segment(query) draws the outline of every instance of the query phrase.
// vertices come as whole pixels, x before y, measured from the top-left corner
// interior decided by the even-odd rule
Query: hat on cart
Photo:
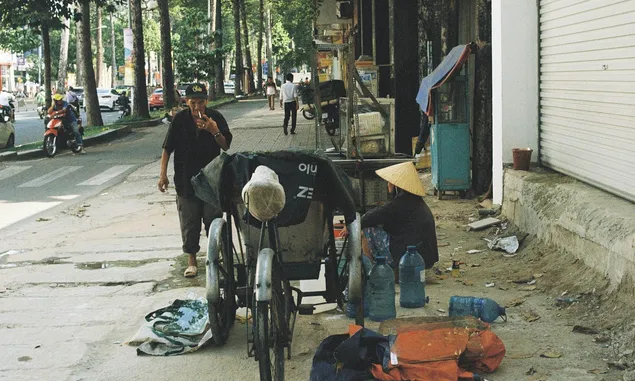
[[[425,189],[421,181],[418,176],[417,170],[412,162],[405,162],[374,171],[378,176],[399,188],[410,193],[421,196],[425,196]]]
[[[190,85],[186,88],[185,95],[186,98],[207,98],[207,91],[205,85],[204,85],[200,83],[195,83]]]
[[[52,98],[56,101],[63,100],[63,95],[59,93],[55,93],[57,94],[54,94]]]

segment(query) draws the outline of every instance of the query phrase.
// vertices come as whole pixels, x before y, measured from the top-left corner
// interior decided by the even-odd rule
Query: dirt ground
[[[632,288],[624,286],[610,293],[608,283],[598,274],[553,249],[540,244],[535,238],[518,231],[509,223],[504,230],[500,226],[478,231],[467,231],[466,225],[479,217],[477,200],[463,200],[450,196],[442,201],[431,195],[425,198],[436,217],[440,257],[436,273],[429,273],[426,291],[431,303],[420,309],[403,309],[397,306],[397,317],[424,316],[447,316],[449,298],[453,295],[488,297],[507,307],[507,322],[499,319],[492,324],[492,329],[505,343],[507,353],[499,369],[486,378],[491,381],[553,381],[597,381],[630,380],[623,375],[635,366],[633,361],[632,336],[628,332],[631,327],[626,324],[633,309]],[[320,342],[328,335],[344,333],[352,322],[340,310],[332,309],[310,316],[299,316],[295,331],[291,360],[287,361],[286,374],[288,380],[309,380],[312,358]],[[489,250],[484,239],[494,237],[497,233],[506,236],[514,234],[523,239],[516,256],[506,258],[503,252]],[[229,340],[244,340],[244,325],[237,321]],[[455,279],[448,270],[453,259],[462,261],[460,275]],[[573,332],[576,326],[594,329],[596,333]],[[378,331],[379,323],[366,320],[366,327]],[[484,250],[475,254],[467,254],[467,250]],[[174,271],[179,272],[184,264],[177,264]],[[190,286],[196,286],[196,281],[188,281]]]

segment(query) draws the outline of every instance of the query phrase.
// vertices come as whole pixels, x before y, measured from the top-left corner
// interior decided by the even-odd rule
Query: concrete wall
[[[493,83],[493,181],[494,203],[501,204],[503,196],[503,164],[512,162],[511,148],[531,147],[535,152],[531,160],[536,161],[538,148],[538,120],[539,116],[538,105],[539,94],[538,85],[539,78],[538,11],[538,2],[523,0],[492,0],[492,61]]]
[[[558,248],[566,255],[582,260],[587,265],[609,279],[614,288],[627,278],[635,279],[635,204],[609,194],[564,175],[545,170],[540,173],[506,170],[504,178],[505,189],[502,213],[527,233],[534,234],[542,241]]]

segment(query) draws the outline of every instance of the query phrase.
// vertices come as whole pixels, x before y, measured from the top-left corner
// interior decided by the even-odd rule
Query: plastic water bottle
[[[396,317],[395,296],[395,277],[393,269],[386,262],[386,256],[379,256],[375,258],[376,261],[370,272],[368,284],[369,294],[369,318],[374,321],[382,321],[394,318]]]
[[[490,323],[497,319],[499,316],[504,318],[506,321],[506,313],[505,308],[500,306],[494,301],[488,298],[467,297],[457,296],[451,296],[449,304],[449,316],[468,316],[470,315],[478,318],[485,322]]]
[[[400,306],[406,308],[416,308],[424,306],[426,302],[425,289],[425,263],[423,258],[417,251],[415,246],[407,246],[407,252],[401,258],[399,262]]]
[[[369,317],[369,300],[370,296],[369,293],[369,289],[367,285],[369,275],[372,268],[372,263],[370,259],[364,255],[362,255],[362,260],[364,275],[365,282],[363,285],[364,298],[363,299],[363,305],[364,317]],[[355,318],[356,315],[357,305],[356,303],[348,302],[346,306],[346,313],[349,318]]]

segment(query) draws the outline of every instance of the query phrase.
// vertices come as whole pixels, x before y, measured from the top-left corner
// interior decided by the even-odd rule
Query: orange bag
[[[445,318],[445,320],[436,319],[429,323],[398,327],[396,336],[390,344],[390,359],[387,368],[381,364],[373,364],[371,371],[374,377],[379,380],[441,381],[474,380],[474,373],[490,373],[496,370],[504,357],[505,349],[503,342],[494,333],[489,330],[489,325],[471,317],[462,317],[458,319]]]

